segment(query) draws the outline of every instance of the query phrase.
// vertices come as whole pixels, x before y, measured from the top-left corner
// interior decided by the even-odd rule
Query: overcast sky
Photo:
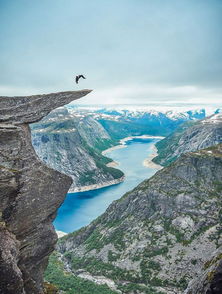
[[[39,1],[21,0],[0,0],[0,95],[22,95],[43,93],[86,88],[94,90],[92,94],[82,99],[82,103],[148,103],[152,102],[171,103],[210,103],[221,104],[222,100],[222,0],[216,0],[77,0],[43,0]],[[75,74],[84,74],[87,79],[81,80],[79,86],[74,83]]]

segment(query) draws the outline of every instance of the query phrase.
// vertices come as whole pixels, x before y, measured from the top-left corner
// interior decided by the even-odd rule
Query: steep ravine
[[[0,97],[0,169],[1,173],[0,180],[0,294],[39,294],[43,293],[43,272],[47,265],[49,254],[53,251],[57,238],[52,222],[55,217],[57,209],[61,205],[72,182],[71,178],[48,167],[40,161],[32,147],[30,129],[28,124],[38,121],[48,114],[52,110],[84,96],[91,92],[89,90],[55,93],[44,95],[40,95],[20,97]]]
[[[72,271],[76,276],[91,279],[106,279],[113,283],[118,293],[138,294],[183,293],[191,279],[198,276],[198,281],[204,279],[201,268],[210,272],[205,274],[207,287],[211,287],[214,282],[218,285],[220,281],[217,274],[221,270],[219,264],[221,257],[220,252],[215,255],[215,251],[220,249],[222,245],[221,210],[222,182],[222,143],[210,148],[182,155],[179,159],[169,166],[159,171],[151,178],[143,182],[134,189],[110,205],[106,212],[89,225],[74,233],[66,236],[59,241],[57,249],[65,264],[69,266]],[[202,291],[197,285],[197,291],[191,286],[188,294],[222,293],[211,291]],[[218,269],[212,269],[215,265]]]

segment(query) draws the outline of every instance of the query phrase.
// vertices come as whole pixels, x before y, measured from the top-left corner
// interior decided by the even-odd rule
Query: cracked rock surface
[[[52,223],[56,215],[57,210],[64,200],[67,192],[70,187],[72,182],[71,178],[46,166],[37,156],[32,145],[29,123],[37,122],[54,109],[69,103],[86,95],[92,91],[83,89],[82,91],[63,92],[44,95],[40,95],[19,97],[0,97],[0,294],[38,294],[43,293],[43,273],[48,261],[49,254],[53,251],[57,238],[54,228]]]

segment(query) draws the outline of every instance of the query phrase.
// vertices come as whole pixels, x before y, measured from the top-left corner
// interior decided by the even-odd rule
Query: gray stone
[[[83,91],[54,93],[52,94],[21,97],[0,97],[0,293],[9,294],[13,293],[20,294],[38,294],[43,293],[43,272],[47,265],[49,254],[53,251],[57,238],[52,222],[56,215],[57,210],[64,200],[67,192],[72,182],[71,178],[48,167],[39,160],[32,146],[30,129],[28,123],[35,122],[47,115],[51,110],[84,96],[90,92],[90,90],[81,90]]]

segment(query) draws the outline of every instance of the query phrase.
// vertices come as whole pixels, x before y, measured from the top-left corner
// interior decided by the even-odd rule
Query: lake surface
[[[56,230],[66,232],[72,232],[80,228],[89,224],[93,220],[103,213],[109,205],[109,204],[123,196],[126,192],[132,189],[144,180],[152,176],[157,170],[145,167],[143,164],[144,159],[153,152],[153,145],[160,139],[140,139],[136,138],[126,142],[127,148],[117,149],[107,153],[107,156],[119,163],[118,168],[124,172],[126,178],[124,182],[119,184],[91,191],[74,193],[67,194],[66,200],[60,208],[54,223]]]

